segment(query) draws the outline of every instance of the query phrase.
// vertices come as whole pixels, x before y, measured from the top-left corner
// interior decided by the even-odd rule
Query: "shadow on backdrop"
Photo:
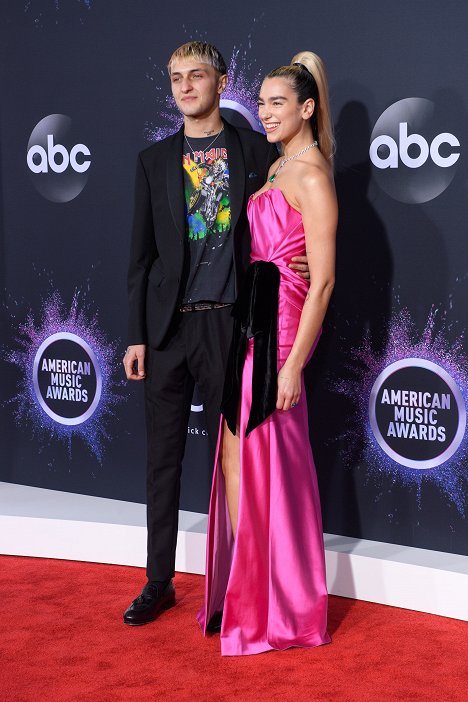
[[[324,528],[326,532],[424,548],[463,552],[452,545],[453,537],[440,523],[454,520],[453,510],[441,504],[439,490],[435,491],[428,484],[423,493],[424,509],[420,509],[416,497],[416,488],[392,482],[390,475],[382,473],[379,487],[369,479],[369,471],[363,460],[366,440],[364,423],[355,422],[352,434],[347,433],[347,423],[367,399],[352,398],[333,392],[333,382],[356,379],[359,372],[351,352],[360,347],[367,334],[373,357],[378,359],[388,346],[393,314],[402,308],[408,308],[417,338],[425,327],[431,307],[444,312],[450,309],[449,279],[457,279],[459,260],[449,254],[451,248],[443,229],[454,217],[466,186],[462,178],[456,179],[438,199],[436,208],[431,202],[415,205],[401,203],[382,192],[372,178],[372,167],[368,153],[373,123],[368,116],[371,112],[375,121],[379,111],[372,108],[373,98],[358,85],[343,82],[339,87],[342,104],[336,126],[337,147],[335,177],[340,213],[337,243],[337,271],[335,291],[324,327],[324,334],[306,376],[309,390],[311,439],[316,459],[323,507]],[[434,101],[439,108],[460,102],[460,98],[445,89],[436,93]],[[462,127],[458,138],[464,136]]]
[[[339,208],[339,222],[337,234],[337,265],[335,290],[325,322],[323,335],[314,359],[306,373],[306,382],[309,389],[309,410],[312,444],[316,460],[323,508],[324,532],[361,537],[361,517],[357,492],[355,468],[361,462],[364,449],[365,427],[358,427],[358,432],[349,443],[346,435],[348,418],[358,413],[353,399],[331,391],[333,383],[349,375],[350,351],[361,345],[364,336],[368,334],[374,354],[381,354],[387,342],[385,331],[391,311],[391,289],[393,274],[393,262],[384,225],[368,196],[371,173],[371,166],[368,155],[371,127],[367,107],[362,101],[350,100],[341,108],[335,130],[337,144],[335,178]],[[340,91],[346,95],[355,93],[347,83]],[[343,463],[343,454],[347,455],[349,466]]]

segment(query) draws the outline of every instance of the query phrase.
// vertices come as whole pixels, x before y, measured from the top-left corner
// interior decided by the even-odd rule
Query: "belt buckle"
[[[180,306],[179,311],[182,313],[186,312],[201,311],[223,308],[230,305],[226,303],[208,302],[199,302],[197,303],[186,303]]]

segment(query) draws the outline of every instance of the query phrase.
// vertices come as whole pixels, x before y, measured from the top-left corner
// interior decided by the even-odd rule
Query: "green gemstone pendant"
[[[318,146],[318,142],[316,141],[310,144],[297,153],[281,160],[279,165],[276,171],[268,178],[268,182],[273,183],[275,180],[278,174],[281,170],[288,162],[297,158],[306,152],[310,149]]]

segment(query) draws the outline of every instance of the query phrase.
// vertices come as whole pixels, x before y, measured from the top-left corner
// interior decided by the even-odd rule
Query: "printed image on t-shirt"
[[[187,177],[184,178],[185,186],[185,198],[187,209],[187,232],[190,240],[200,240],[212,234],[230,230],[229,174],[226,148],[212,148],[208,151],[191,152],[183,154],[183,167]]]
[[[222,131],[216,138],[216,144],[211,137],[190,139],[189,149],[184,147],[182,159],[186,214],[186,241],[184,261],[183,303],[192,303],[204,301],[231,303],[235,300],[235,286],[233,260],[233,248],[231,226],[231,211],[229,189],[229,177],[228,154],[225,141],[225,136]]]

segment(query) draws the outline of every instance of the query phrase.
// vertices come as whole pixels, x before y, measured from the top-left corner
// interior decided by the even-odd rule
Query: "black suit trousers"
[[[203,401],[210,446],[211,461],[213,466],[219,426],[220,410],[228,352],[232,336],[233,324],[230,307],[216,309],[178,313],[174,322],[167,341],[161,349],[156,350],[148,347],[146,362],[145,401],[147,436],[147,513],[148,541],[147,576],[149,580],[167,580],[174,575],[182,462],[185,447],[192,396],[195,382],[198,386]]]

